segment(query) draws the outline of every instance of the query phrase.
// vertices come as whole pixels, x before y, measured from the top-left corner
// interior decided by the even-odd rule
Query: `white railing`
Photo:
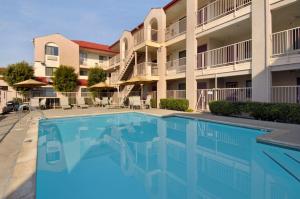
[[[197,91],[197,95],[198,99],[197,104],[197,109],[200,110],[208,110],[208,108],[209,102],[214,101],[225,101],[238,102],[242,102],[251,101],[252,99],[252,88],[250,87],[245,87],[243,88],[225,88],[205,89],[201,89]]]
[[[144,29],[139,29],[141,30],[137,30],[133,35],[134,39],[134,44],[135,46],[140,44],[145,41],[144,36]]]
[[[167,90],[166,96],[168,97],[166,98],[177,99],[185,99],[186,97],[186,91],[184,90]]]
[[[273,86],[272,89],[271,93],[272,93],[271,97],[272,102],[277,103],[300,103],[300,86]]]
[[[210,22],[225,16],[238,10],[251,4],[251,0],[217,0],[213,2],[198,10],[197,15],[197,22],[198,26],[204,25]]]
[[[172,39],[180,35],[185,33],[186,31],[186,18],[185,18],[183,19],[182,19],[170,25],[166,28],[166,39],[167,41]]]
[[[157,63],[149,62],[148,63],[144,62],[142,63],[137,64],[136,69],[136,75],[139,76],[148,76],[146,75],[157,76],[158,74],[158,68]],[[152,74],[147,74],[150,72]],[[150,71],[146,70],[149,69]]]
[[[184,58],[186,57],[174,60],[169,61],[166,63],[167,75],[172,75],[176,74],[183,73],[186,71],[186,58]]]
[[[213,67],[220,67],[226,65],[231,65],[239,63],[244,62],[250,61],[252,57],[252,40],[248,40],[233,44],[201,53],[200,52],[197,56],[197,69],[203,69]]]
[[[109,60],[109,66],[113,66],[114,65],[120,63],[120,54],[118,54],[114,56]]]
[[[158,36],[159,38],[159,31],[154,29],[151,29],[150,32],[150,38],[151,36],[150,40],[153,42],[158,42],[159,40]]]
[[[277,56],[290,54],[299,53],[300,51],[300,27],[296,27],[296,28],[286,30],[279,32],[273,33],[272,38],[272,52],[273,56]]]

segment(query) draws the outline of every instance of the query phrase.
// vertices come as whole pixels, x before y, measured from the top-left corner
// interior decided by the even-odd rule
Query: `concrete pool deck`
[[[0,174],[0,198],[35,198],[35,179],[38,136],[38,122],[41,115],[38,111],[27,115],[21,121],[19,125],[18,123],[0,144],[1,162],[6,161],[5,173]],[[300,150],[300,125],[286,124],[253,120],[228,117],[216,116],[206,113],[185,113],[173,111],[157,109],[151,109],[149,110],[138,110],[135,112],[140,112],[158,116],[164,116],[177,115],[187,117],[191,117],[195,119],[199,119],[237,125],[262,129],[267,129],[272,130],[272,134],[267,134],[258,138],[257,141],[275,145],[279,145]],[[46,118],[55,118],[79,116],[84,116],[128,112],[132,112],[132,110],[126,109],[119,109],[90,108],[86,109],[81,109],[63,110],[59,109],[55,110],[48,110],[42,111]],[[8,147],[15,150],[3,150]]]

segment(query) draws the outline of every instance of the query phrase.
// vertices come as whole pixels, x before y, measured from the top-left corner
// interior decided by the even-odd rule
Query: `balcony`
[[[119,72],[115,72],[111,73],[111,75],[108,79],[108,83],[107,81],[108,84],[113,85],[117,84],[117,83],[119,79]]]
[[[186,58],[184,58],[186,57],[174,60],[169,61],[166,63],[166,67],[167,71],[166,72],[167,76],[170,76],[178,74],[185,73],[186,69]]]
[[[175,99],[186,99],[186,91],[184,90],[167,90],[166,96],[168,97],[166,98]]]
[[[290,29],[286,30],[274,33],[273,32],[272,39],[272,52],[271,65],[281,65],[292,64],[296,64],[300,63],[300,27]]]
[[[120,62],[120,54],[119,54],[117,55],[116,55],[109,59],[109,66],[111,67],[115,65],[118,65]]]
[[[198,26],[202,26],[230,14],[234,13],[243,8],[251,4],[252,0],[217,0],[213,2],[198,10],[197,15],[197,24]]]
[[[186,31],[186,18],[183,19],[178,21],[174,23],[167,27],[166,32],[166,41],[168,41],[181,35],[185,33]]]
[[[149,62],[148,63],[144,62],[142,63],[137,64],[136,69],[136,73],[135,71],[136,76],[158,76],[158,68],[157,63]]]
[[[290,29],[275,33],[273,33],[272,38],[272,46],[273,46],[272,50],[272,54],[274,57],[277,56],[283,56],[292,54],[296,54],[300,53],[300,27],[295,28],[291,29]]]
[[[141,44],[146,41],[148,41],[155,42],[155,43],[159,42],[159,31],[154,29],[143,29],[139,30],[133,34],[134,40],[134,46],[137,46]],[[145,36],[145,30],[147,31],[147,35],[148,35],[146,39]]]
[[[229,65],[233,65],[246,62],[250,62],[252,58],[252,40],[247,40],[237,43],[233,44],[201,53],[200,52],[197,56],[197,70],[221,67]]]

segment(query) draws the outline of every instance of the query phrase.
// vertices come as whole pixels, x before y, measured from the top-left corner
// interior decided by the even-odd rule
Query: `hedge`
[[[238,102],[218,101],[214,101],[209,103],[211,113],[218,115],[229,116],[239,116],[243,114],[247,114],[252,117],[258,120],[271,121],[300,124],[300,105],[298,104],[271,103],[247,102]]]
[[[189,101],[185,99],[161,99],[160,102],[160,107],[161,109],[165,109],[181,111],[187,111],[189,107]]]
[[[157,99],[151,99],[150,102],[151,107],[153,108],[157,108]]]

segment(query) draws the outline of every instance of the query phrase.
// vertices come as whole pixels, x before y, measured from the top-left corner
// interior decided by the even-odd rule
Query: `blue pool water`
[[[105,199],[162,199],[166,198],[175,199],[195,198],[208,199],[264,199],[300,199],[300,152],[257,143],[255,138],[265,132],[259,130],[175,117],[161,118],[134,113],[119,114],[47,120],[40,121],[39,128],[39,134],[37,176],[37,199],[78,199],[98,198]]]

